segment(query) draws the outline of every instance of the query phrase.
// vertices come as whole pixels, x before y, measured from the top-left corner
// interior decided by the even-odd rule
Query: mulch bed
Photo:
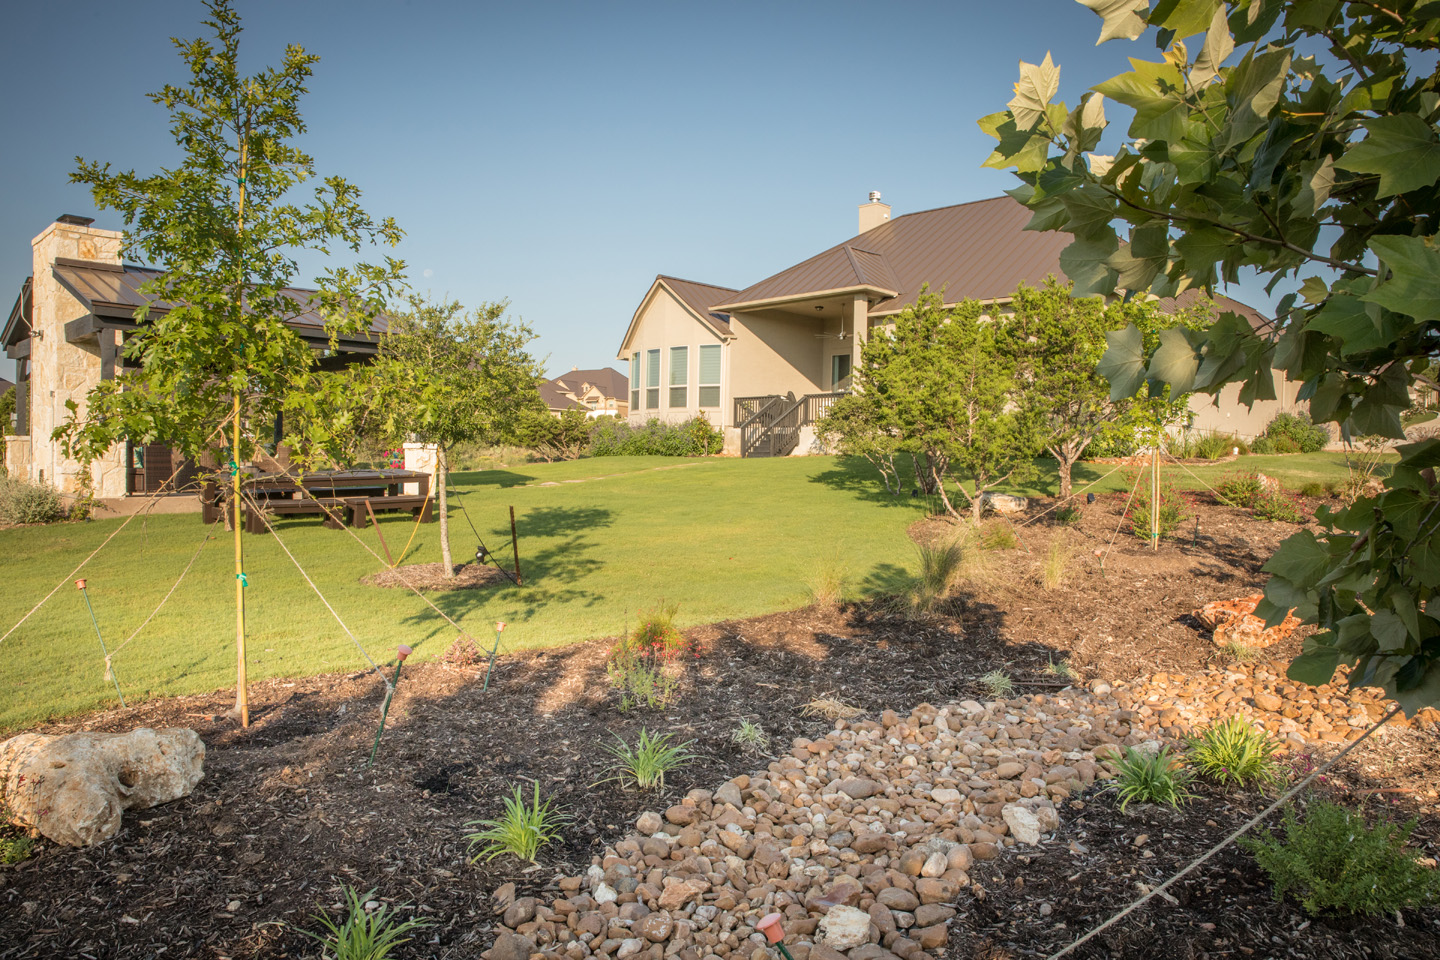
[[[1263,580],[1258,566],[1294,527],[1256,521],[1232,509],[1197,503],[1199,529],[1153,553],[1122,531],[1100,570],[1093,548],[1106,546],[1121,504],[1102,497],[1072,529],[1043,519],[1019,529],[1022,549],[1000,553],[984,586],[964,592],[941,617],[917,624],[895,620],[875,604],[820,607],[694,629],[701,650],[673,707],[620,714],[604,673],[605,642],[501,655],[489,692],[481,691],[482,664],[428,663],[406,668],[374,770],[362,769],[374,736],[384,685],[372,671],[252,684],[252,726],[246,731],[216,717],[232,703],[232,693],[165,699],[43,726],[42,733],[174,725],[196,728],[209,746],[205,777],[190,799],[127,815],[123,831],[110,842],[80,852],[41,842],[31,860],[0,871],[0,960],[29,957],[199,957],[315,956],[316,948],[296,928],[320,929],[310,915],[339,903],[341,882],[415,909],[435,924],[400,957],[474,958],[492,939],[489,892],[506,880],[534,895],[562,874],[579,873],[606,844],[624,836],[638,813],[769,762],[732,745],[728,735],[742,716],[760,723],[781,750],[796,736],[820,736],[830,725],[799,715],[808,700],[830,693],[869,712],[978,696],[980,674],[1001,667],[1037,693],[1060,683],[1045,668],[1065,658],[1085,677],[1191,672],[1218,656],[1188,616],[1203,601],[1252,593]],[[1120,815],[1109,796],[1089,796],[1066,814],[1057,840],[1022,856],[1011,853],[975,871],[985,895],[962,894],[950,955],[1031,958],[1061,947],[1196,856],[1265,802],[1252,795],[1214,793],[1179,812],[1138,806]],[[1231,848],[1176,889],[1177,904],[1155,902],[1073,955],[1083,957],[1436,957],[1440,917],[1435,910],[1355,925],[1311,921],[1293,904],[1276,904],[1251,858]],[[1400,730],[1383,744],[1363,744],[1326,785],[1343,796],[1390,786],[1398,814],[1421,818],[1414,840],[1434,855],[1440,832],[1434,786],[1440,751],[1433,735]],[[498,814],[510,786],[532,777],[572,815],[563,843],[547,848],[533,869],[507,859],[467,863],[466,823]],[[605,745],[644,727],[694,739],[699,761],[669,777],[663,797],[635,795],[610,782]],[[1076,544],[1069,582],[1043,591],[1037,573],[1054,535]],[[916,535],[945,535],[936,520]]]
[[[513,582],[506,572],[491,565],[472,562],[455,567],[452,576],[446,577],[444,563],[409,564],[367,575],[361,579],[362,583],[372,586],[406,589],[414,588],[435,591],[461,590],[509,584]]]

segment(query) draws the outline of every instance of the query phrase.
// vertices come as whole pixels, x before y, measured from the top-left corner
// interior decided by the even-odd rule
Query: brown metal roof
[[[722,302],[738,293],[735,289],[663,275],[659,275],[656,279],[664,282],[685,304],[698,314],[706,318],[725,336],[732,336],[728,315],[711,310],[715,305]]]
[[[125,320],[132,319],[136,309],[150,302],[152,311],[166,311],[173,307],[170,303],[142,294],[139,289],[141,285],[162,275],[163,271],[131,265],[113,265],[57,257],[53,270],[54,277],[96,316]],[[295,304],[295,314],[285,322],[303,335],[313,336],[324,331],[324,319],[314,298],[316,290],[301,288],[283,288],[280,293]],[[370,332],[373,337],[388,330],[388,318],[380,315],[371,325]]]
[[[552,379],[549,383],[578,394],[586,383],[598,388],[604,397],[623,400],[627,397],[629,386],[628,377],[611,367],[586,370],[572,370]]]
[[[1049,273],[1063,278],[1058,255],[1072,240],[1067,234],[1023,230],[1031,211],[1008,196],[899,216],[746,289],[720,306],[740,310],[744,304],[857,287],[894,291],[896,296],[884,298],[871,309],[874,314],[893,313],[914,302],[925,283],[938,293],[943,287],[947,303],[963,299],[996,300],[1008,297],[1023,280],[1038,285]]]
[[[543,381],[538,384],[539,392],[542,400],[550,410],[562,410],[572,408],[578,408],[585,409],[583,405],[566,396],[551,381]]]
[[[1257,333],[1268,334],[1274,332],[1274,322],[1250,306],[1222,295],[1209,296],[1214,308],[1212,312],[1216,318],[1222,312],[1235,312],[1247,321]],[[1159,298],[1158,303],[1160,311],[1169,314],[1193,306],[1199,300],[1206,298],[1204,291],[1197,289],[1189,289],[1172,298]]]

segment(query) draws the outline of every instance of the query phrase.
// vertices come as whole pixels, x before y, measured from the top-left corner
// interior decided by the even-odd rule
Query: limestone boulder
[[[984,493],[981,498],[981,504],[982,510],[988,510],[1004,516],[1012,516],[1022,514],[1026,511],[1028,504],[1027,498],[997,493]]]
[[[25,733],[0,744],[0,796],[9,806],[17,823],[63,845],[82,847],[108,840],[119,831],[124,810],[150,808],[188,795],[203,776],[205,746],[196,732],[178,727],[158,730],[140,728],[125,734],[81,733],[53,736]]]
[[[1263,597],[1262,593],[1235,599],[1208,603],[1192,614],[1207,629],[1211,630],[1214,644],[1220,646],[1233,642],[1254,648],[1262,648],[1287,638],[1300,623],[1300,619],[1290,612],[1282,623],[1266,629],[1264,620],[1254,615],[1254,611]]]

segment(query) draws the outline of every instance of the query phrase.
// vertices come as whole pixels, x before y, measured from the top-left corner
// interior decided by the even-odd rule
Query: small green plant
[[[742,718],[730,734],[730,740],[745,753],[756,754],[764,752],[769,747],[770,737],[758,723]]]
[[[1172,536],[1190,516],[1185,501],[1172,481],[1166,480],[1161,482],[1158,510],[1158,530],[1161,540]],[[1135,536],[1147,541],[1151,538],[1152,515],[1151,492],[1148,477],[1140,476],[1128,513],[1131,531]],[[1134,487],[1136,475],[1132,474],[1127,479]]]
[[[1195,797],[1188,787],[1192,776],[1171,753],[1167,747],[1153,754],[1143,753],[1130,746],[1117,761],[1117,792],[1121,799],[1120,808],[1122,812],[1133,802],[1167,804],[1175,808]]]
[[[614,775],[599,782],[619,781],[623,784],[628,783],[640,790],[663,789],[667,772],[682,768],[696,757],[688,749],[694,741],[672,744],[673,734],[654,736],[642,727],[634,747],[617,735],[618,744],[606,745],[605,749],[617,760],[611,767]]]
[[[1263,494],[1255,501],[1252,507],[1253,515],[1259,519],[1297,524],[1305,523],[1305,517],[1294,500],[1279,491],[1271,491]]]
[[[1311,480],[1300,485],[1297,492],[1302,496],[1314,498],[1318,498],[1330,495],[1330,491],[1324,483]]]
[[[1261,655],[1261,651],[1242,642],[1233,639],[1225,642],[1220,648],[1221,653],[1229,660],[1235,662],[1251,662],[1258,659]]]
[[[822,607],[835,607],[843,601],[848,581],[847,572],[838,555],[827,558],[818,564],[807,583],[811,593],[812,603]]]
[[[320,943],[326,954],[338,960],[390,960],[393,950],[413,939],[405,934],[420,930],[430,925],[429,921],[419,917],[400,922],[391,906],[383,905],[367,912],[365,905],[374,896],[374,889],[362,895],[347,885],[343,887],[346,904],[346,918],[338,925],[325,914],[316,914],[312,917],[323,926],[325,932],[319,934],[304,930],[298,931]]]
[[[607,675],[612,685],[621,695],[620,710],[625,712],[636,706],[653,708],[667,704],[674,698],[687,655],[698,656],[698,651],[674,625],[675,605],[657,607],[643,614],[640,622],[634,631],[614,644],[608,655],[606,665]]]
[[[499,818],[471,821],[465,826],[483,828],[465,835],[470,850],[479,849],[471,858],[472,863],[482,858],[488,861],[507,854],[532,863],[543,846],[559,838],[561,828],[570,820],[552,799],[541,800],[539,784],[535,781],[531,798],[527,801],[519,785],[513,785],[512,794],[504,799],[504,812]]]
[[[1255,727],[1242,717],[1233,714],[1229,719],[1211,724],[1197,736],[1188,739],[1190,765],[1200,774],[1223,785],[1247,786],[1272,784],[1282,778],[1274,755],[1280,745],[1262,730]]]
[[[980,541],[981,548],[988,551],[1003,551],[1018,549],[1018,540],[1011,525],[1007,522],[1000,521],[989,524],[981,534]]]
[[[912,620],[928,617],[949,594],[963,567],[967,548],[959,538],[947,542],[916,545],[921,570],[908,590],[896,598],[895,609],[902,616]]]
[[[1225,504],[1243,509],[1251,509],[1260,498],[1266,494],[1264,485],[1258,474],[1252,471],[1235,473],[1221,481],[1216,489],[1221,499]]]
[[[1083,517],[1083,511],[1079,504],[1071,502],[1054,510],[1054,517],[1058,523],[1068,526],[1076,526]]]
[[[1270,441],[1273,453],[1313,453],[1322,451],[1332,438],[1328,427],[1312,423],[1308,417],[1291,413],[1280,413],[1269,422],[1263,437]]]
[[[14,836],[0,836],[0,863],[13,864],[21,862],[29,857],[34,845],[33,839],[27,835],[21,834]]]
[[[1058,535],[1051,537],[1041,568],[1041,585],[1044,590],[1051,591],[1062,586],[1066,578],[1072,554],[1071,546],[1065,537]]]
[[[990,699],[1004,699],[1013,695],[1015,688],[1012,678],[1001,670],[997,669],[988,672],[980,677],[978,681]]]
[[[1310,800],[1303,821],[1298,817],[1294,805],[1287,805],[1283,820],[1284,840],[1269,832],[1239,840],[1253,854],[1274,885],[1277,901],[1293,893],[1310,916],[1332,913],[1357,914],[1376,916],[1440,901],[1440,871],[1420,865],[1406,844],[1417,823],[1413,819],[1399,826],[1382,818],[1371,828],[1361,813],[1317,798]]]
[[[1077,673],[1067,659],[1063,658],[1057,661],[1051,657],[1047,657],[1047,664],[1043,671],[1046,675],[1067,681],[1075,680]]]
[[[32,483],[28,479],[17,476],[0,475],[0,522],[11,524],[38,524],[56,522],[66,518],[67,511],[58,491],[52,485]]]

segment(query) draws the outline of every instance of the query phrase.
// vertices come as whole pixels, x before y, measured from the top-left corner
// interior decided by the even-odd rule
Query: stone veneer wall
[[[51,272],[57,256],[120,265],[121,232],[54,222],[32,241],[33,259],[32,328],[30,399],[30,453],[27,473],[31,480],[51,482],[64,494],[76,495],[82,487],[82,464],[65,457],[61,443],[51,439],[51,433],[67,419],[66,400],[74,400],[84,414],[86,393],[101,379],[99,343],[73,344],[65,340],[64,325],[87,314],[85,306],[60,285]],[[92,493],[103,498],[125,495],[125,447],[119,444],[91,466]],[[103,331],[102,336],[119,336],[118,331]]]

